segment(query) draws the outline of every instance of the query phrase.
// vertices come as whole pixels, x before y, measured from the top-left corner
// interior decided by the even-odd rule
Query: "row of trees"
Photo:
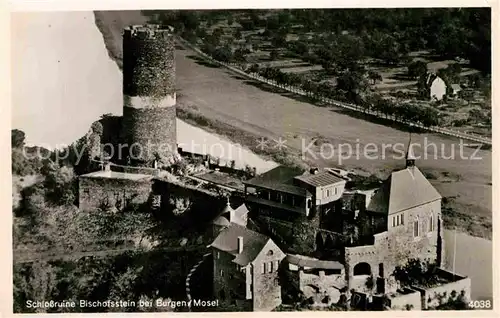
[[[318,83],[308,80],[302,79],[299,75],[292,73],[284,73],[280,69],[271,67],[259,68],[258,64],[254,64],[245,71],[248,73],[255,73],[278,84],[291,90],[299,88],[305,91],[309,97],[316,99],[328,98],[348,102],[355,102],[364,111],[369,111],[376,112],[378,116],[383,116],[409,122],[420,123],[428,127],[438,125],[438,112],[435,108],[414,104],[398,104],[377,94],[365,94],[362,98],[359,92],[362,88],[363,79],[356,78],[356,74],[346,72],[339,79],[336,87],[326,83]]]

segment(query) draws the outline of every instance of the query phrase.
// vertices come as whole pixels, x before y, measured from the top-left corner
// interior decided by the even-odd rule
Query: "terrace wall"
[[[447,271],[443,269],[440,269],[439,276],[452,280],[451,282],[438,285],[438,286],[427,288],[412,286],[412,288],[419,291],[421,295],[421,303],[422,309],[434,308],[452,300],[456,300],[461,296],[467,303],[471,298],[471,282],[470,278],[456,275],[453,278],[453,273]]]
[[[398,293],[393,296],[395,297],[389,297],[389,307],[393,310],[405,310],[409,309],[414,310],[422,310],[421,301],[421,295],[419,291],[415,291],[406,294]]]
[[[195,218],[190,218],[200,224],[212,221],[222,210],[226,204],[226,200],[217,194],[204,189],[174,181],[159,179],[155,179],[153,186],[153,193],[161,196],[160,210],[165,211],[172,211],[172,203],[178,200],[186,200],[190,203],[189,214],[196,216]]]
[[[115,207],[119,210],[125,207],[127,203],[136,204],[141,204],[147,202],[151,192],[152,180],[134,180],[124,179],[102,178],[79,176],[79,208],[83,211],[94,211],[99,209],[104,203],[111,207]]]

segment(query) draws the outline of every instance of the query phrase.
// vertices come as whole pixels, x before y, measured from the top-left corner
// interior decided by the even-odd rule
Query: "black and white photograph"
[[[14,313],[53,313],[403,311],[479,310],[492,312],[494,280],[493,245],[493,190],[492,157],[492,7],[398,8],[147,9],[103,11],[18,11],[10,13],[12,225],[12,293]]]

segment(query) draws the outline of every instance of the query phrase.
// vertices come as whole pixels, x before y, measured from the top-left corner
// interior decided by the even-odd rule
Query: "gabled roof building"
[[[281,304],[281,287],[279,283],[278,270],[281,262],[285,257],[284,253],[269,237],[232,222],[228,227],[222,230],[210,246],[212,250],[213,260],[214,294],[222,303],[236,306],[253,311],[269,311]]]

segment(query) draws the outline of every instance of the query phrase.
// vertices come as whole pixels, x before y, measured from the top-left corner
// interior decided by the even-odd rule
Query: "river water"
[[[92,123],[105,113],[122,115],[121,73],[114,61],[109,58],[101,34],[95,25],[93,12],[51,13],[41,12],[39,13],[16,13],[12,15],[12,47],[13,67],[12,82],[13,92],[12,127],[20,129],[26,133],[28,144],[44,145],[50,148],[72,143],[86,133]],[[456,253],[454,253],[454,231],[445,231],[447,268],[451,270],[455,262],[455,272],[471,277],[472,283],[472,299],[492,299],[492,242],[460,233],[456,234]],[[247,164],[257,167],[259,173],[270,169],[277,164],[265,160],[244,148],[233,144],[226,139],[206,132],[201,129],[178,120],[178,142],[188,148],[193,145],[198,150],[201,144],[206,146],[202,151],[230,160],[235,159],[239,167]]]

